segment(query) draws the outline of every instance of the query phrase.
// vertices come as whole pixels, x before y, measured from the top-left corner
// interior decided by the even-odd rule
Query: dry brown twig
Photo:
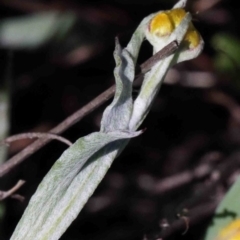
[[[89,114],[108,100],[114,95],[115,89],[115,84],[99,95],[90,102],[80,109],[67,118],[62,122],[58,125],[49,131],[50,134],[60,134],[67,129],[79,121],[85,116]],[[0,177],[2,177],[12,170],[15,167],[25,160],[25,159],[52,140],[48,138],[47,138],[37,140],[29,145],[20,152],[4,163],[0,167]],[[165,58],[173,53],[178,49],[178,45],[177,41],[173,41],[145,62],[140,66],[142,75],[150,70],[157,62]]]
[[[201,179],[205,177],[211,173],[214,167],[210,164],[203,163],[205,164],[200,164],[200,165],[193,169],[184,171],[180,173],[165,178],[160,180],[161,181],[156,182],[154,190],[155,194],[161,194],[177,189],[186,185],[195,180],[197,180]]]
[[[179,231],[184,230],[186,231],[186,227],[189,228],[189,223],[191,226],[197,224],[207,218],[211,216],[215,210],[218,203],[218,201],[214,201],[214,202],[202,204],[190,210],[189,209],[190,217],[189,215],[186,226],[186,219],[180,218],[172,223],[169,228],[168,228],[162,232],[160,237],[163,239],[165,239],[170,236]]]
[[[0,191],[0,201],[1,201],[9,197],[12,197],[17,199],[21,201],[25,199],[21,196],[17,194],[14,194],[17,190],[21,188],[25,183],[25,181],[23,180],[19,180],[16,185],[9,190],[7,191]]]
[[[205,219],[211,216],[215,210],[219,202],[215,201],[213,202],[201,204],[196,207],[189,210],[190,216],[184,219],[185,218],[179,218],[170,224],[169,227],[165,228],[160,232],[162,233],[156,233],[151,236],[144,235],[143,240],[161,240],[166,239],[171,236],[178,232],[183,231],[185,235],[185,231],[189,229],[189,224],[192,226],[197,224],[204,220]]]
[[[27,132],[29,133],[25,133],[13,135],[1,141],[0,142],[0,146],[3,145],[7,145],[12,142],[28,138],[30,139],[35,138],[42,138],[54,140],[57,140],[64,143],[69,146],[73,145],[72,144],[72,142],[71,142],[67,139],[55,134],[49,133],[31,132]]]

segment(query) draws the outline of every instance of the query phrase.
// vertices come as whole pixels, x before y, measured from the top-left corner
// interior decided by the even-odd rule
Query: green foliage
[[[60,40],[69,30],[73,25],[76,19],[75,15],[72,13],[64,13],[64,14],[56,12],[45,12],[27,16],[14,18],[3,20],[0,24],[0,45],[5,48],[18,49],[26,48],[30,49],[39,47],[47,43],[50,39]]]
[[[235,75],[240,70],[239,66],[240,58],[240,40],[235,37],[225,33],[221,33],[214,36],[212,40],[212,46],[216,49],[217,53],[216,57],[215,55],[214,63],[217,71],[222,73]]]
[[[239,204],[240,188],[240,178],[237,179],[237,180],[230,189],[227,193],[224,198],[218,206],[213,218],[212,222],[208,228],[206,235],[205,240],[212,240],[216,239],[220,231],[222,230],[229,224],[235,220],[240,218],[240,208]]]

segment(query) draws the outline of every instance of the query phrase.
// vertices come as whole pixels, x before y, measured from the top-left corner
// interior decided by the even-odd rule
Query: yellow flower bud
[[[180,23],[185,16],[186,15],[186,11],[184,9],[180,8],[176,8],[168,11],[165,11],[161,12],[154,17],[151,21],[149,27],[149,32],[159,37],[163,37],[171,34],[174,30]],[[198,32],[195,28],[192,23],[189,26],[188,30],[184,38],[184,42],[188,44],[188,47],[191,49],[196,47],[199,45],[201,38],[200,34]]]

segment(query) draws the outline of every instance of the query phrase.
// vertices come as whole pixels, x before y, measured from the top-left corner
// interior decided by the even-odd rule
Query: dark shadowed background
[[[240,163],[234,157],[240,149],[240,60],[239,11],[234,0],[190,0],[186,9],[192,13],[194,24],[201,34],[205,42],[204,52],[196,59],[179,64],[170,70],[150,113],[140,128],[148,128],[140,137],[133,139],[121,155],[114,162],[103,181],[78,217],[60,240],[156,240],[165,234],[165,239],[202,239],[207,226],[210,222],[215,203],[223,196],[239,171]],[[0,0],[0,87],[7,86],[10,91],[10,135],[25,132],[46,132],[91,100],[114,83],[113,77],[114,59],[113,61],[114,39],[118,35],[122,46],[126,45],[136,27],[144,17],[154,12],[171,8],[175,2],[171,0],[107,0],[103,1],[19,0]],[[67,147],[62,143],[54,141],[34,154],[0,180],[0,190],[10,189],[20,179],[26,180],[26,184],[17,192],[25,197],[24,203],[10,197],[0,203],[0,240],[8,240],[35,190],[42,179],[56,160]],[[107,104],[103,105],[61,135],[72,141],[94,131],[98,131],[102,113]],[[33,140],[25,139],[11,144],[9,148],[9,158],[25,147]],[[140,64],[151,56],[151,46],[144,42],[139,59]],[[183,235],[186,229],[188,217],[192,218],[187,232]],[[139,89],[136,86],[132,96],[136,96]],[[232,166],[226,169],[226,163],[233,161]],[[44,23],[39,25],[26,25],[33,22]],[[56,21],[51,18],[56,15],[60,16]],[[10,33],[5,29],[11,28],[15,30]],[[180,221],[183,227],[175,227]],[[31,39],[27,37],[32,34],[35,38]],[[27,20],[21,25],[22,18]],[[163,225],[170,225],[167,229]]]

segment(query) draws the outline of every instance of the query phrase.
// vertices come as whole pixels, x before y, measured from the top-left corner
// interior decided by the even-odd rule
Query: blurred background
[[[140,128],[148,128],[140,137],[133,139],[121,155],[117,158],[99,187],[78,217],[62,237],[61,240],[93,240],[97,239],[114,240],[157,240],[162,236],[166,239],[202,239],[216,205],[239,173],[240,165],[240,66],[239,9],[233,0],[193,0],[188,2],[187,9],[192,13],[194,24],[201,34],[205,42],[204,52],[196,59],[179,64],[170,70],[150,113]],[[114,83],[113,77],[114,59],[113,61],[114,39],[117,35],[122,46],[126,45],[135,29],[144,17],[156,11],[170,9],[177,1],[169,0],[103,0],[99,1],[71,0],[0,0],[0,135],[2,139],[6,136],[24,132],[46,132],[87,103]],[[64,144],[54,141],[34,154],[0,180],[0,190],[8,190],[20,179],[26,180],[26,184],[17,192],[26,198],[23,202],[9,197],[0,203],[0,240],[9,239],[27,204],[42,179],[56,160],[66,148]],[[79,138],[94,131],[98,131],[102,113],[109,101],[62,134],[73,142]],[[26,139],[12,143],[7,149],[0,145],[0,159],[4,161],[26,147],[32,140]],[[152,50],[148,43],[144,42],[139,59],[139,65],[151,56]],[[132,96],[136,96],[139,89],[135,88]],[[188,228],[188,216],[191,220]]]

